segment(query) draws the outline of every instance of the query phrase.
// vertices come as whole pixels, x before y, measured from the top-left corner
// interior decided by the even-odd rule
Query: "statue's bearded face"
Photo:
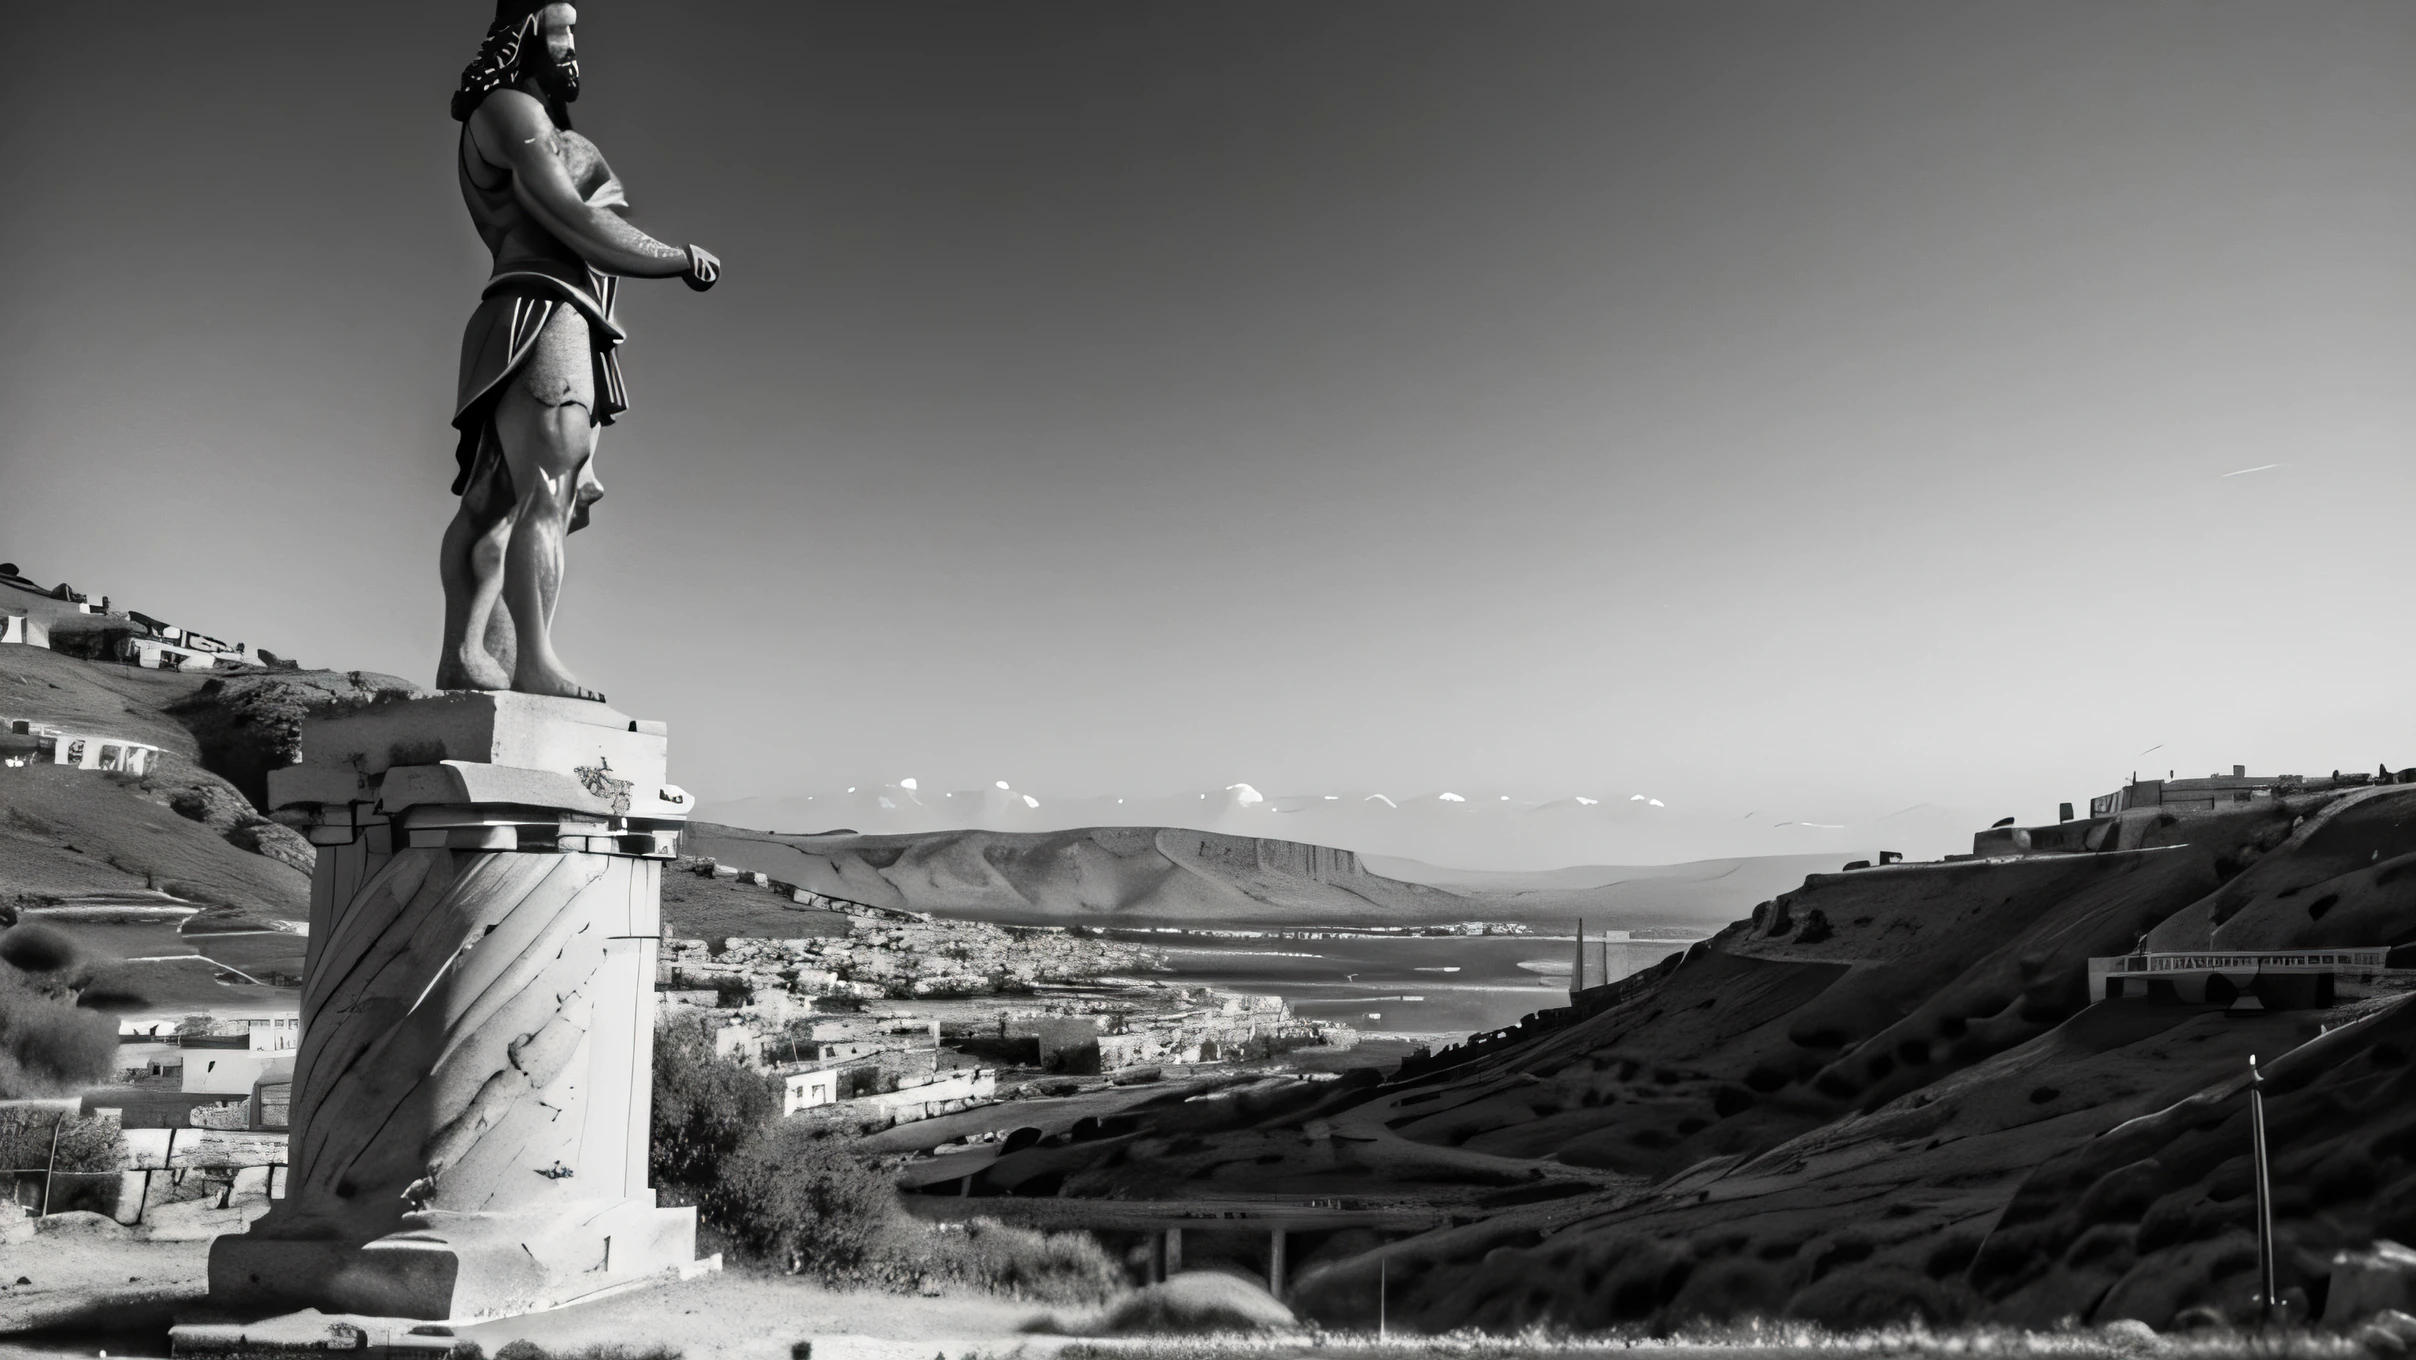
[[[539,13],[539,35],[543,45],[543,61],[529,64],[550,99],[564,103],[575,101],[579,91],[580,74],[574,30],[578,15],[575,7],[568,3],[553,3]]]

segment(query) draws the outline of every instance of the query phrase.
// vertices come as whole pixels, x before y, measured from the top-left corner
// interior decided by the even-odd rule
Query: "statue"
[[[301,1308],[278,1337],[349,1329],[337,1344],[363,1345],[359,1315],[398,1335],[413,1322],[517,1315],[719,1265],[696,1257],[694,1206],[664,1206],[649,1182],[653,1019],[663,866],[676,860],[690,798],[668,780],[666,728],[613,710],[564,670],[548,640],[567,533],[581,526],[600,489],[591,467],[597,428],[625,409],[612,310],[616,277],[681,277],[699,291],[716,282],[719,263],[703,249],[666,246],[622,221],[626,198],[596,148],[568,128],[578,77],[571,4],[506,0],[453,100],[463,192],[495,266],[465,339],[458,412],[461,509],[443,540],[447,627],[439,693],[305,720],[299,760],[270,772],[267,804],[318,847],[290,1102],[291,1150],[272,1211],[210,1246],[211,1305],[249,1319]],[[254,1353],[247,1322],[180,1326],[177,1352]]]
[[[678,278],[700,293],[718,281],[719,259],[699,247],[666,245],[627,223],[624,189],[594,144],[572,130],[568,109],[581,87],[571,3],[499,0],[496,18],[452,98],[452,117],[463,124],[456,163],[466,205],[493,258],[493,272],[464,336],[456,415],[459,510],[444,535],[440,560],[447,612],[436,686],[450,690],[505,690],[602,702],[604,696],[575,680],[555,654],[549,634],[564,568],[565,536],[584,526],[602,491],[593,462],[598,429],[628,408],[616,351],[625,334],[611,315],[620,277]]]

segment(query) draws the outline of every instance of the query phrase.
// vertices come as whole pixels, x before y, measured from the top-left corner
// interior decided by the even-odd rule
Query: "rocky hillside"
[[[1372,1320],[1381,1262],[1394,1322],[1429,1329],[1649,1324],[1781,1313],[1846,1325],[1910,1317],[2042,1324],[2136,1318],[2162,1328],[2193,1307],[2237,1312],[2254,1290],[2244,1078],[2253,1052],[2268,1070],[2283,1285],[2302,1312],[2320,1312],[2334,1250],[2416,1233],[2416,1007],[2389,988],[2321,1010],[2238,1010],[2143,1001],[2090,1002],[2086,960],[2134,948],[2416,944],[2416,787],[2384,786],[2151,827],[2145,848],[2121,853],[1895,866],[1812,876],[1667,967],[1600,991],[1557,1020],[1382,1085],[1299,1087],[1168,1108],[1114,1138],[1017,1152],[990,1166],[975,1192],[1145,1198],[1316,1194],[1453,1207],[1459,1223],[1376,1249],[1370,1240],[1299,1243],[1298,1306],[1334,1323]]]

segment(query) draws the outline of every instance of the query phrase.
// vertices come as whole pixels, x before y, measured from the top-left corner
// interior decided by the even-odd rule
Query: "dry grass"
[[[1657,1337],[1628,1332],[1573,1337],[1539,1330],[1511,1336],[1464,1333],[1409,1337],[1313,1330],[1300,1338],[1148,1338],[1091,1340],[1072,1343],[1058,1352],[1058,1360],[1227,1360],[1259,1356],[1347,1357],[1351,1360],[1515,1360],[1519,1357],[1581,1357],[1642,1352],[1666,1360],[1791,1360],[1795,1357],[1841,1360],[1851,1357],[2001,1357],[2005,1360],[2279,1360],[2364,1360],[2372,1353],[2340,1334],[2292,1329],[2266,1333],[2229,1329],[2206,1329],[2163,1335],[2121,1327],[2034,1331],[2000,1328],[1933,1329],[1915,1326],[1840,1333],[1800,1323],[1747,1323]]]

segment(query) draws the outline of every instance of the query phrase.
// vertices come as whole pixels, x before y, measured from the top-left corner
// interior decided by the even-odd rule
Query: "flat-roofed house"
[[[806,1109],[832,1104],[837,1100],[839,1072],[836,1068],[814,1068],[791,1073],[785,1078],[782,1112],[784,1116]]]
[[[271,1015],[244,1017],[242,1022],[246,1028],[251,1051],[278,1052],[298,1049],[300,1034],[300,1018],[297,1011]]]
[[[61,765],[87,770],[141,775],[150,771],[160,752],[157,746],[116,737],[49,729],[27,733],[37,738],[35,763]]]

